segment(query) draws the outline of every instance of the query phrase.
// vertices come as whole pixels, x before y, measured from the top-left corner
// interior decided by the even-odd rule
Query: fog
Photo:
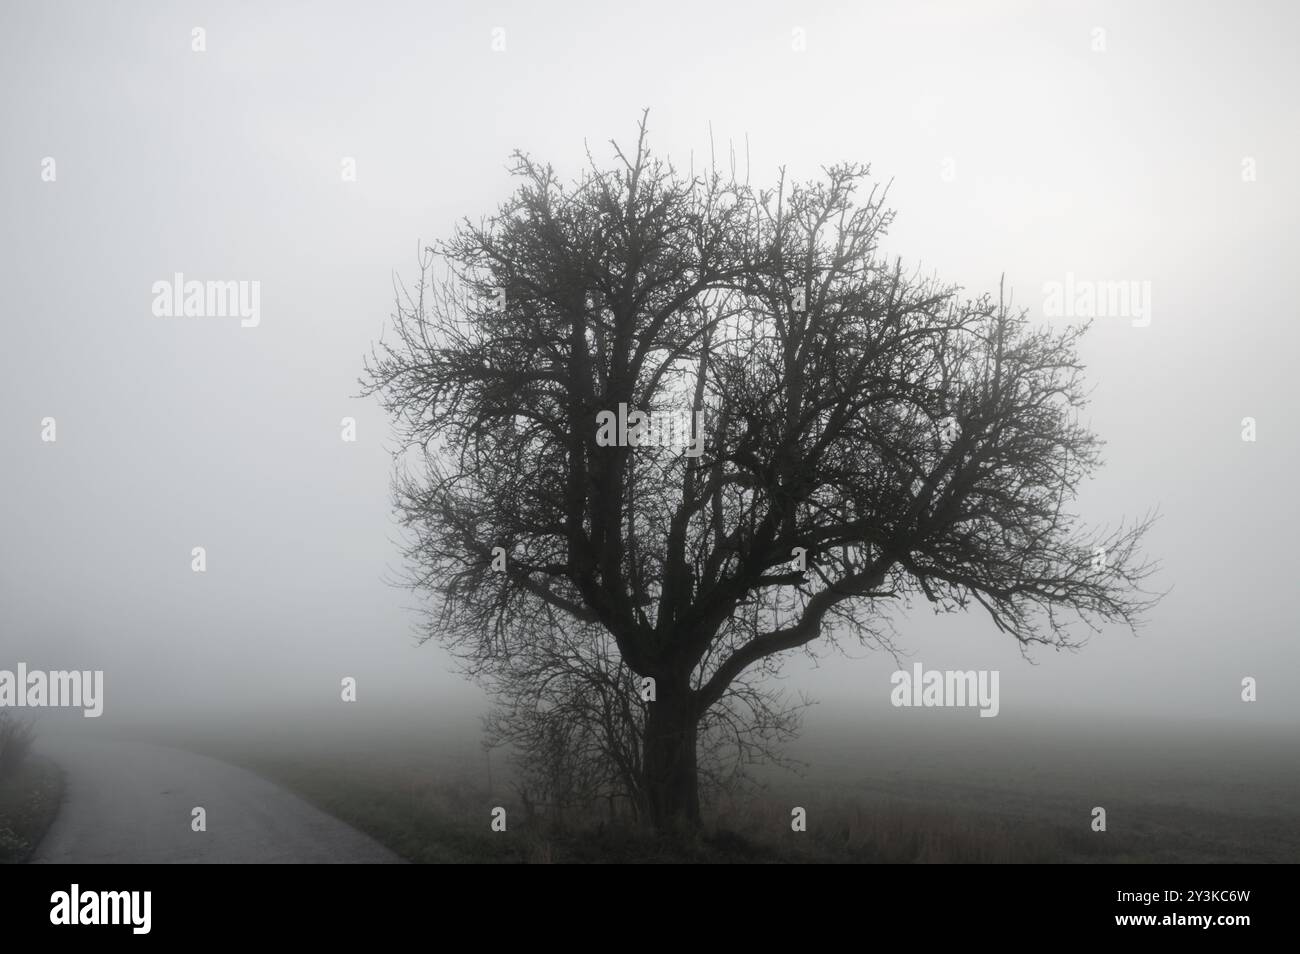
[[[999,670],[1005,719],[1294,726],[1300,716],[1300,648],[1295,637],[1297,406],[1294,377],[1300,72],[1292,48],[1300,14],[1285,2],[1238,9],[1228,29],[1226,4],[980,4],[830,3],[665,3],[619,15],[607,4],[322,3],[309,5],[20,2],[0,14],[0,262],[0,436],[0,668],[105,670],[104,727],[326,713],[337,723],[341,678],[357,679],[358,707],[469,727],[486,702],[439,646],[414,642],[420,596],[391,585],[402,571],[391,501],[390,426],[374,401],[356,398],[363,357],[389,321],[393,274],[414,275],[419,246],[448,235],[459,217],[489,214],[512,188],[505,161],[519,147],[576,174],[588,148],[603,163],[648,107],[651,144],[683,166],[732,161],[755,183],[814,176],[822,163],[869,160],[899,213],[888,250],[974,292],[996,291],[1003,274],[1016,302],[1041,317],[1045,282],[1079,279],[1151,282],[1151,323],[1100,317],[1083,345],[1094,396],[1088,422],[1107,442],[1106,463],[1077,505],[1097,525],[1161,511],[1145,550],[1163,563],[1152,587],[1171,590],[1139,636],[1104,628],[1077,654],[1037,650],[1030,660],[982,614],[937,617],[924,604],[896,617],[907,666]],[[855,650],[787,661],[784,682],[871,734],[899,721],[888,703],[892,657]],[[155,317],[152,284],[174,276],[260,283],[260,322]],[[1240,701],[1245,676],[1258,678],[1258,702]],[[340,440],[341,418],[356,418],[357,441]],[[192,548],[206,548],[207,572],[191,572]],[[1257,441],[1240,438],[1246,416],[1257,419]],[[57,420],[57,442],[42,441],[44,418]],[[343,159],[355,159],[356,182],[340,180]],[[193,28],[206,30],[206,51],[191,50]],[[55,159],[57,179],[42,181],[44,158]]]

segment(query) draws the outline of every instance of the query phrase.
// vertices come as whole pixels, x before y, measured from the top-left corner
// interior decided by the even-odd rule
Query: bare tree
[[[758,685],[793,650],[813,651],[843,638],[890,650],[890,607],[921,597],[948,611],[979,607],[1020,644],[1076,645],[1072,624],[1136,623],[1153,600],[1140,586],[1152,569],[1137,550],[1150,518],[1107,532],[1084,528],[1069,508],[1078,486],[1099,464],[1099,441],[1077,418],[1087,399],[1076,346],[1082,327],[1041,328],[989,295],[971,298],[887,260],[878,246],[893,216],[863,165],[831,165],[816,182],[757,189],[715,171],[686,176],[649,152],[644,117],[635,150],[603,169],[592,158],[577,181],[565,185],[551,167],[516,153],[517,190],[492,218],[463,225],[423,261],[418,287],[399,286],[393,337],[373,350],[362,387],[379,396],[404,438],[395,495],[410,537],[411,584],[433,595],[427,629],[481,673],[505,673],[545,640],[611,641],[620,665],[655,684],[628,761],[653,823],[662,828],[699,821],[699,728],[743,677]],[[703,452],[649,442],[641,428],[613,447],[597,433],[619,407],[660,421],[677,411],[704,415]],[[627,693],[629,680],[609,673],[601,691]],[[608,659],[599,649],[574,659]]]

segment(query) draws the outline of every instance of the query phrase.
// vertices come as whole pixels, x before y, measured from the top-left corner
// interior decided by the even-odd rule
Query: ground
[[[991,721],[943,722],[939,712],[928,724],[879,726],[868,732],[853,724],[822,722],[790,748],[806,765],[799,775],[773,769],[760,775],[760,787],[714,805],[702,837],[688,844],[663,842],[600,817],[528,820],[499,752],[489,758],[472,737],[399,724],[316,725],[260,741],[236,737],[195,736],[186,743],[254,769],[415,862],[710,861],[1019,862],[1215,862],[1300,862],[1300,737],[1254,729],[1133,728],[1121,725],[1025,725],[988,728]],[[491,831],[491,809],[507,808],[507,832]],[[807,832],[790,831],[793,807],[807,810]],[[1093,831],[1094,808],[1106,808],[1107,831]]]

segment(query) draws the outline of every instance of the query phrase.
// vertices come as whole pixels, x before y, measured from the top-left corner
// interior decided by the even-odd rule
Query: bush
[[[0,779],[9,777],[16,772],[26,757],[31,747],[34,736],[34,729],[30,723],[21,722],[8,711],[0,710]]]

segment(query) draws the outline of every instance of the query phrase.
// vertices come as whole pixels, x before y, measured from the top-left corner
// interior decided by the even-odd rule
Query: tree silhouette
[[[776,671],[782,655],[846,638],[888,648],[890,608],[920,597],[947,611],[979,607],[1021,644],[1075,645],[1072,624],[1136,623],[1153,601],[1140,585],[1152,568],[1137,551],[1149,517],[1106,533],[1082,526],[1068,508],[1080,482],[1099,465],[1099,440],[1077,420],[1086,398],[1076,346],[1082,327],[1042,328],[988,295],[971,298],[886,260],[878,246],[893,216],[863,165],[830,165],[815,182],[755,189],[715,170],[686,176],[649,151],[644,116],[634,152],[614,148],[611,169],[594,162],[570,185],[524,153],[513,156],[518,188],[492,218],[462,226],[423,258],[418,288],[399,286],[394,334],[371,353],[362,388],[380,398],[404,439],[395,497],[409,536],[411,584],[434,595],[427,629],[480,673],[503,673],[552,637],[612,640],[620,663],[655,685],[638,726],[640,796],[655,826],[666,828],[699,821],[698,726],[738,686]],[[702,452],[645,439],[663,420],[703,415]],[[597,438],[601,425],[621,410],[649,415],[619,446]]]

